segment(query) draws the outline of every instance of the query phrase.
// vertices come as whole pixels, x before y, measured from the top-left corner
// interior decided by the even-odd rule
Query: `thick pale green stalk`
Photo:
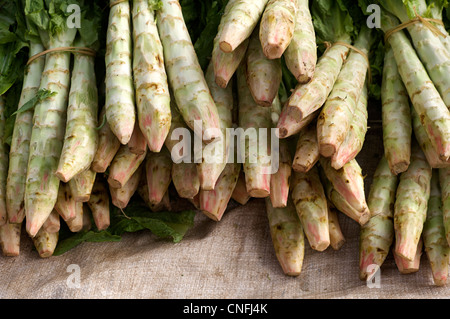
[[[5,139],[5,126],[6,122],[5,113],[5,102],[4,98],[0,95],[0,226],[7,224],[8,216],[6,202],[6,186],[8,167],[8,152],[6,148]]]
[[[163,198],[159,203],[155,204],[151,204],[148,197],[149,195],[148,187],[147,182],[145,175],[142,175],[141,178],[137,191],[139,195],[144,201],[150,209],[152,212],[165,211],[170,211],[171,207],[169,195],[169,191],[168,191],[164,194]]]
[[[145,171],[148,190],[148,200],[150,204],[155,205],[159,203],[163,199],[164,195],[167,191],[172,180],[171,174],[173,162],[172,162],[170,154],[167,148],[165,147],[158,153],[148,152],[147,156],[145,160]]]
[[[416,143],[412,145],[411,163],[407,171],[400,176],[400,181],[397,190],[396,196],[394,218],[395,240],[395,250],[398,255],[410,261],[414,259],[418,243],[422,233],[424,223],[426,218],[428,201],[430,196],[430,184],[432,173],[432,169],[426,160],[425,156],[420,148]]]
[[[83,209],[84,204],[80,202],[79,205],[75,205],[76,210],[75,211],[75,218],[66,222],[66,223],[68,227],[71,232],[78,232],[82,230],[83,229],[84,221],[84,207]]]
[[[90,209],[91,210],[94,222],[98,230],[103,230],[108,228],[110,224],[110,209],[109,205],[110,201],[107,185],[106,187],[106,182],[103,177],[97,176],[92,190],[91,195],[87,204]]]
[[[432,168],[441,168],[450,167],[450,159],[445,161],[440,158],[438,153],[432,144],[430,139],[425,129],[422,124],[418,115],[414,108],[411,108],[412,124],[415,137],[426,157],[428,162]]]
[[[367,222],[370,216],[370,212],[366,202],[364,184],[364,179],[362,175],[362,170],[357,161],[353,160],[344,165],[341,169],[337,170],[331,167],[331,159],[320,157],[320,163],[326,177],[331,183],[335,191],[339,194],[336,198],[342,197],[342,199],[353,209],[343,211],[340,206],[331,198],[329,198],[338,209],[347,214],[356,221],[363,225]],[[357,214],[348,214],[349,211],[353,211]]]
[[[270,232],[275,252],[278,260],[284,273],[289,276],[297,276],[301,273],[303,264],[305,244],[304,243],[304,234],[302,225],[298,217],[292,201],[291,200],[285,208],[273,208],[269,198],[265,198],[266,210],[269,222]]]
[[[25,195],[26,229],[30,236],[34,237],[52,211],[57,199],[60,180],[55,174],[61,153],[64,138],[70,79],[70,53],[64,52],[53,52],[46,55],[45,67],[41,77],[40,89],[46,89],[57,94],[37,103],[35,108],[30,145],[30,150],[27,171]],[[68,29],[51,39],[48,49],[71,46],[76,34],[77,29]]]
[[[333,206],[329,203],[328,214],[329,227],[330,245],[334,250],[338,250],[345,244],[346,240],[342,232],[339,221],[338,215],[339,211]]]
[[[12,136],[9,154],[9,164],[6,188],[6,206],[8,214],[8,218],[11,223],[21,223],[25,217],[24,202],[26,175],[32,127],[33,125],[33,110],[29,110],[23,112],[17,113]],[[25,69],[23,84],[22,90],[18,106],[18,110],[27,102],[35,96],[39,88],[42,74],[44,67],[45,57],[40,57],[29,64]],[[28,55],[32,56],[44,51],[42,44],[30,42],[30,54]]]
[[[270,179],[270,192],[269,196],[271,200],[272,206],[276,208],[285,207],[287,204],[289,194],[290,186],[290,180],[292,172],[292,160],[291,155],[289,151],[289,147],[286,140],[279,140],[279,154],[274,154],[274,156],[279,156],[279,166],[277,172],[273,174]]]
[[[91,166],[92,170],[98,173],[104,173],[109,166],[120,147],[121,144],[110,128],[108,123],[104,123],[104,125],[100,128],[99,133],[98,147],[96,152]],[[100,114],[100,122],[104,120],[106,110],[103,108]]]
[[[287,67],[297,80],[299,83],[304,84],[310,82],[315,74],[315,70],[317,61],[317,50],[316,37],[311,15],[309,8],[309,0],[297,0],[297,6],[294,31],[292,39],[284,54],[285,61]],[[343,49],[342,45],[340,49]]]
[[[408,92],[410,99],[433,146],[437,151],[440,158],[445,161],[450,158],[450,112],[444,102],[422,63],[410,41],[403,31],[393,33],[388,41],[393,49],[399,72]],[[399,22],[390,15],[382,14],[382,27],[384,31],[396,26]]]
[[[197,167],[200,180],[200,186],[204,191],[213,190],[218,179],[227,164],[230,143],[227,137],[227,129],[232,127],[233,122],[232,115],[233,106],[234,106],[232,85],[230,85],[224,89],[217,85],[214,78],[214,72],[212,63],[210,63],[205,74],[205,78],[208,85],[217,108],[220,119],[221,138],[208,144],[203,144],[202,149],[202,160]]]
[[[2,250],[3,255],[12,257],[19,256],[20,252],[20,243],[22,223],[10,223],[8,220],[5,225],[0,226],[0,246]]]
[[[251,138],[245,134],[242,134],[240,144],[246,146],[243,148],[245,159],[243,162],[243,168],[245,175],[247,191],[252,197],[256,197],[263,198],[269,196],[270,192],[270,185],[271,171],[269,153],[269,146],[268,141],[264,147],[258,147],[258,142],[265,143],[259,139],[263,139],[263,135],[259,134],[259,129],[268,129],[267,138],[269,137],[270,128],[272,127],[271,108],[258,105],[254,100],[248,87],[244,72],[242,65],[237,71],[238,75],[237,79],[238,83],[239,109],[239,127],[246,132],[253,133]]]
[[[41,258],[48,258],[52,256],[58,242],[59,236],[59,232],[54,233],[50,233],[41,228],[38,232],[33,238],[33,243],[38,253]]]
[[[355,159],[362,149],[367,131],[368,119],[368,90],[366,85],[364,85],[362,92],[358,100],[356,108],[353,115],[353,118],[346,136],[343,142],[339,147],[335,154],[332,156],[331,161],[333,168],[338,169],[342,168],[345,164],[354,159]]]
[[[107,35],[105,61],[106,65],[105,90],[105,104],[107,121],[112,131],[117,137],[121,144],[127,144],[132,134],[136,118],[134,87],[133,83],[132,60],[133,56],[132,45],[130,6],[129,1],[123,1],[111,7],[109,17]],[[110,0],[110,4],[117,2],[114,0]]]
[[[139,126],[147,142],[150,151],[155,152],[160,152],[169,131],[171,121],[170,102],[170,97],[167,76],[164,65],[164,57],[162,44],[159,37],[154,11],[149,6],[149,1],[145,0],[137,0],[133,2],[132,14],[134,43],[133,56],[133,67],[134,83],[136,91],[136,103]]]
[[[366,79],[367,73],[369,67],[368,62],[363,55],[355,51],[351,51],[347,60],[343,67],[329,96],[318,118],[317,129],[320,154],[326,157],[330,157],[335,153],[343,142],[347,134],[360,96]],[[356,41],[353,45],[367,55],[369,54],[371,39],[371,30],[364,26],[361,30]]]
[[[408,94],[398,71],[398,68],[392,48],[388,46],[385,53],[381,93],[382,111],[383,141],[385,156],[388,161],[391,171],[395,174],[399,174],[407,170],[410,162],[411,146],[412,124],[409,99]]]
[[[433,170],[430,186],[430,197],[428,202],[427,215],[423,228],[423,233],[422,233],[425,250],[429,259],[435,285],[442,286],[446,284],[449,270],[448,263],[449,265],[450,248],[446,238],[443,216],[443,209],[441,192],[439,182],[439,170]]]
[[[259,37],[262,45],[263,51],[267,58],[272,59],[279,59],[283,54],[291,42],[293,37],[296,25],[296,13],[298,6],[298,0],[269,0],[260,21]]]
[[[241,170],[241,163],[228,163],[218,178],[213,190],[207,190],[201,189],[199,195],[199,209],[207,216],[213,220],[217,221],[221,220],[234,190]]]
[[[81,202],[86,202],[89,200],[92,190],[96,177],[97,173],[90,169],[88,169],[73,177],[68,183],[72,194],[75,200]]]
[[[171,175],[172,175],[172,181],[179,196],[183,198],[187,198],[190,199],[195,197],[199,193],[200,189],[200,181],[198,175],[197,168],[195,163],[188,163],[182,162],[180,163],[173,163]]]
[[[131,198],[137,190],[141,176],[143,173],[143,166],[141,166],[121,188],[114,188],[110,186],[109,188],[113,205],[121,209],[126,208]]]
[[[247,191],[246,185],[245,176],[244,172],[241,170],[236,184],[232,194],[231,198],[237,202],[242,205],[245,205],[251,198],[250,194]]]
[[[42,227],[46,232],[51,233],[59,232],[60,228],[60,216],[56,210],[54,209],[47,219],[44,223]]]
[[[71,192],[70,187],[67,183],[62,183],[59,187],[57,199],[54,208],[56,210],[66,223],[76,218],[77,211],[82,207],[82,202],[76,202]]]
[[[197,56],[184,21],[182,11],[178,0],[162,0],[162,7],[157,12],[157,24],[164,50],[165,65],[169,81],[177,106],[187,125],[193,130],[195,129],[194,121],[200,121],[202,132],[196,132],[205,142],[213,140],[220,137],[220,128],[218,111],[205,80],[203,72],[199,64]]]
[[[305,84],[299,84],[295,89],[283,109],[277,126],[280,130],[280,138],[284,138],[298,133],[303,125],[303,120],[320,111],[319,109],[323,106],[331,92],[340,73],[343,64],[347,57],[349,50],[346,46],[340,45],[334,45],[325,52],[318,61],[315,69],[314,76],[310,82]],[[344,38],[342,41],[349,43],[350,39]]]
[[[445,232],[447,240],[450,246],[450,168],[439,169],[439,178],[441,191],[442,203],[443,219]]]
[[[74,65],[72,70],[72,74],[67,113],[67,121],[64,142],[56,174],[59,179],[64,182],[70,181],[73,177],[89,168],[93,160],[97,149],[98,141],[97,121],[98,107],[98,95],[96,81],[94,62],[94,57],[80,54],[74,54]],[[84,46],[81,42],[79,45]]]
[[[313,122],[305,128],[299,133],[296,149],[292,165],[293,170],[297,172],[304,173],[308,172],[312,167],[316,164],[320,157],[319,148],[317,138],[316,122]]]
[[[368,266],[375,265],[379,267],[383,264],[390,250],[394,237],[394,229],[393,220],[395,196],[398,182],[397,175],[392,172],[386,157],[382,157],[378,165],[374,174],[368,198],[368,204],[371,215],[369,220],[365,225],[361,227],[359,245],[359,279],[366,280],[371,274],[368,270]]]
[[[147,141],[140,128],[138,122],[136,122],[134,128],[133,133],[127,145],[132,153],[137,154],[142,154],[146,152],[147,148]]]
[[[219,40],[219,45],[221,50],[226,53],[234,51],[245,39],[249,38],[251,34],[257,25],[262,15],[268,1],[269,0],[232,0],[227,3],[225,13],[222,18],[223,24],[223,28]]]
[[[423,251],[423,241],[421,236],[417,245],[415,254],[413,260],[408,260],[399,255],[398,254],[395,250],[393,250],[393,254],[396,265],[401,274],[408,274],[413,273],[418,271],[420,267],[420,262]]]
[[[330,244],[330,239],[328,215],[328,208],[327,199],[322,185],[317,167],[315,165],[308,173],[301,173],[295,172],[292,179],[292,191],[291,196],[296,208],[296,211],[302,224],[304,232],[312,249],[319,251],[324,251]]]
[[[121,145],[109,168],[108,181],[109,185],[115,188],[119,188],[123,187],[139,167],[146,157],[146,153],[142,154],[135,154],[130,151],[128,145]]]

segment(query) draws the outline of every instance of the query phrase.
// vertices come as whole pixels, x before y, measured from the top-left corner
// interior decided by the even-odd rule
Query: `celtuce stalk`
[[[76,203],[79,204],[75,206],[75,218],[66,222],[67,225],[70,231],[76,233],[76,232],[80,232],[83,228],[84,222],[84,212],[83,203],[79,202],[81,203]]]
[[[0,226],[0,245],[2,252],[4,256],[12,257],[19,256],[20,252],[20,244],[22,223],[10,223],[8,220],[4,225]]]
[[[67,183],[76,175],[84,171],[90,167],[97,149],[98,141],[97,123],[98,105],[98,95],[94,63],[95,58],[91,56],[80,54],[74,54],[74,65],[72,70],[72,74],[67,112],[67,120],[63,147],[61,153],[57,170],[55,174],[60,180]],[[76,42],[76,46],[81,47],[86,47],[85,42],[81,40]]]
[[[439,177],[439,170],[433,170],[430,186],[430,197],[428,202],[427,215],[422,234],[425,251],[429,259],[434,282],[438,286],[442,286],[446,284],[449,270],[448,263],[449,265],[450,248],[446,238],[443,218],[442,201]]]
[[[250,200],[251,196],[250,195],[247,191],[246,185],[245,176],[244,172],[241,170],[236,184],[232,194],[231,198],[237,202],[242,205],[246,205],[246,203]]]
[[[223,24],[223,28],[219,40],[219,45],[221,50],[226,53],[234,51],[245,39],[249,38],[259,21],[269,0],[232,0],[227,3],[224,14],[222,18]]]
[[[90,209],[91,210],[94,222],[98,230],[103,230],[108,228],[110,224],[110,210],[109,206],[110,200],[107,185],[106,187],[106,182],[103,178],[98,176],[95,181],[89,200],[87,204]]]
[[[182,163],[173,163],[171,175],[172,175],[172,181],[179,196],[182,198],[192,199],[199,193],[200,189],[200,182],[196,165],[195,163],[180,162]]]
[[[410,274],[419,271],[421,258],[423,251],[423,241],[421,236],[417,245],[415,254],[413,260],[408,260],[399,255],[398,254],[394,249],[393,253],[394,259],[397,267],[401,274]]]
[[[234,106],[232,85],[230,85],[224,89],[217,85],[214,78],[214,74],[213,65],[210,63],[206,71],[205,78],[208,85],[217,108],[220,119],[221,138],[211,143],[202,145],[202,160],[197,166],[200,182],[200,188],[207,191],[209,190],[213,190],[218,179],[228,162],[229,147],[230,143],[227,134],[227,129],[232,127],[233,121],[232,116],[233,104]]]
[[[133,1],[132,15],[134,43],[133,54],[133,69],[134,81],[136,92],[136,99],[137,113],[139,126],[151,152],[159,152],[163,146],[169,130],[171,121],[170,102],[170,97],[167,76],[164,65],[164,59],[163,48],[159,36],[154,11],[147,0]]]
[[[8,157],[8,152],[5,145],[5,126],[6,122],[5,113],[5,99],[0,95],[0,226],[5,225],[8,220],[8,216],[6,202],[6,186],[8,167],[9,158]]]
[[[191,132],[186,124],[183,119],[174,100],[172,98],[171,103],[171,107],[172,119],[170,128],[168,136],[165,141],[165,145],[168,150],[171,156],[172,162],[178,163],[189,156],[191,155],[189,153],[192,149],[191,141],[193,140]],[[184,141],[184,136],[178,136],[177,131],[185,132],[189,132],[189,134]]]
[[[72,178],[68,183],[72,194],[75,200],[81,202],[86,202],[89,200],[92,190],[97,174],[97,173],[90,169],[87,169]]]
[[[38,232],[33,238],[33,242],[36,249],[38,253],[41,258],[48,258],[52,256],[58,242],[59,236],[59,232],[54,233],[50,233],[41,228]]]
[[[143,175],[142,165],[121,188],[117,188],[109,187],[110,192],[113,205],[121,209],[126,208],[131,198],[137,190],[142,173]]]
[[[365,82],[369,66],[368,62],[364,56],[358,52],[352,50],[338,77],[328,98],[319,116],[317,125],[319,148],[321,154],[325,157],[330,157],[337,151],[344,140],[349,129],[360,96]],[[368,55],[370,49],[371,37],[371,29],[363,26],[354,44],[357,49],[361,50],[364,54]]]
[[[450,112],[440,95],[417,54],[416,51],[402,30],[391,35],[388,41],[393,49],[399,72],[408,92],[410,99],[433,146],[436,150],[440,158],[445,161],[450,158]],[[398,22],[396,18],[382,11],[382,28],[384,32],[396,26]]]
[[[447,241],[450,246],[450,168],[444,168],[439,170],[439,178],[441,191],[442,205],[443,218],[445,233]]]
[[[147,142],[139,126],[138,122],[136,122],[135,127],[133,131],[133,133],[127,145],[132,153],[137,154],[144,154],[147,150]]]
[[[309,8],[309,0],[297,0],[297,7],[295,19],[295,26],[292,39],[284,54],[285,61],[287,67],[301,85],[310,82],[313,78],[317,62],[317,50],[316,37],[311,15]]]
[[[139,167],[146,157],[146,153],[142,154],[135,154],[130,151],[128,145],[121,145],[109,168],[108,182],[110,186],[115,188],[119,188],[123,187]]]
[[[365,225],[361,227],[359,245],[359,278],[366,281],[371,274],[368,267],[376,264],[379,268],[383,264],[390,250],[394,237],[394,228],[393,221],[395,197],[398,180],[397,175],[392,172],[387,159],[383,156],[379,162],[373,177],[368,198],[368,205],[371,215],[369,220]]]
[[[260,23],[259,36],[263,51],[266,57],[270,59],[279,59],[283,54],[291,42],[294,32],[296,24],[296,13],[298,6],[298,0],[269,0],[264,10]]]
[[[169,195],[169,191],[168,191],[164,194],[163,198],[159,203],[155,204],[151,204],[148,197],[149,195],[148,187],[147,182],[145,175],[142,175],[139,184],[137,191],[137,192],[142,199],[150,209],[153,212],[164,211],[162,210],[170,211],[171,209],[170,199]]]
[[[426,219],[428,201],[430,196],[430,186],[432,171],[431,167],[427,162],[425,156],[420,148],[416,143],[412,145],[411,163],[407,171],[400,176],[400,181],[397,190],[396,196],[394,218],[395,240],[395,252],[400,256],[410,261],[414,260],[418,243],[422,233],[424,223]]]
[[[316,123],[313,122],[301,131],[299,135],[296,147],[296,151],[294,157],[292,165],[293,170],[297,172],[304,173],[308,172],[312,167],[316,164],[320,157],[319,148],[317,137]]]
[[[388,161],[391,171],[396,175],[406,171],[410,163],[411,149],[412,121],[408,94],[398,71],[398,68],[392,48],[388,47],[385,53],[381,93],[382,111],[383,141],[385,156]]]
[[[167,148],[165,146],[159,153],[149,152],[145,161],[145,171],[148,190],[148,200],[150,204],[155,205],[159,203],[163,199],[164,195],[167,191],[172,180],[171,174],[173,162],[172,162],[170,154]]]
[[[56,210],[66,223],[76,218],[77,211],[82,204],[82,202],[76,202],[71,192],[70,187],[68,183],[62,183],[59,187],[57,198],[54,208]]]
[[[328,215],[329,227],[330,245],[334,250],[338,250],[341,249],[344,244],[345,244],[346,240],[342,232],[339,221],[338,214],[339,213],[334,206],[332,206],[329,202]]]
[[[275,252],[278,260],[284,273],[289,276],[297,276],[301,273],[303,264],[305,244],[304,243],[304,234],[302,225],[297,215],[293,204],[290,200],[286,207],[282,208],[273,208],[269,198],[265,198],[266,210],[269,222],[270,232]]]
[[[303,227],[304,232],[312,249],[319,251],[324,251],[330,244],[330,239],[328,215],[329,214],[327,200],[319,175],[318,169],[315,165],[308,173],[294,173],[292,183],[292,191],[291,195],[298,215]]]
[[[117,137],[121,144],[127,144],[131,137],[134,127],[136,119],[135,104],[135,97],[133,80],[132,63],[133,53],[132,49],[131,18],[130,6],[129,1],[123,1],[112,6],[110,9],[107,33],[105,62],[106,64],[105,87],[105,104],[107,121],[113,133]],[[110,4],[116,3],[116,0],[110,0]]]
[[[11,223],[21,223],[25,217],[24,202],[26,175],[32,127],[33,125],[33,110],[29,110],[17,113],[11,140],[9,155],[9,163],[6,187],[6,206],[8,214],[8,218]],[[45,57],[40,57],[29,64],[25,69],[23,84],[22,90],[18,106],[18,111],[28,101],[35,96],[39,88],[45,61]],[[41,43],[37,43],[30,41],[30,57],[45,50]]]
[[[290,186],[290,180],[292,172],[292,162],[291,155],[288,148],[289,147],[286,140],[279,140],[279,154],[272,154],[279,157],[279,166],[277,171],[271,176],[270,181],[270,192],[269,196],[271,200],[272,206],[275,208],[285,207],[287,204],[289,194]]]
[[[164,50],[165,65],[169,81],[177,106],[187,125],[193,130],[195,129],[194,121],[200,121],[202,130],[196,133],[206,142],[211,141],[220,137],[220,130],[219,117],[217,109],[206,82],[195,51],[183,18],[181,7],[178,1],[162,0],[162,6],[157,12],[157,24]]]
[[[57,94],[37,103],[35,107],[32,132],[30,142],[30,150],[27,171],[25,194],[26,230],[31,237],[35,236],[52,211],[57,199],[60,180],[55,174],[61,153],[65,131],[66,116],[70,79],[70,52],[51,52],[46,55],[45,67],[41,76],[40,89],[46,89]],[[60,32],[52,34],[41,29],[41,38],[46,49],[50,49],[71,46],[78,29],[67,28],[64,24],[60,29],[54,28]]]
[[[356,158],[356,157],[362,149],[367,131],[368,119],[368,90],[366,85],[364,85],[362,92],[358,100],[356,108],[353,115],[353,118],[346,136],[344,140],[335,153],[331,158],[331,163],[334,169],[338,170],[350,161]]]
[[[100,129],[98,133],[99,137],[97,149],[91,165],[92,170],[98,173],[104,173],[109,166],[120,147],[121,144],[110,128],[108,123],[103,123],[103,125]],[[105,108],[103,108],[100,114],[100,123],[104,119],[106,112]]]
[[[42,226],[43,230],[49,233],[52,233],[59,232],[60,228],[60,216],[56,210],[54,209]]]

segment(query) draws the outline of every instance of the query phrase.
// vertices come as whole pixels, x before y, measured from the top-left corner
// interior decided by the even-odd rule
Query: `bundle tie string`
[[[126,1],[128,2],[128,0],[117,0],[113,2],[111,2],[109,6],[110,6],[110,8],[118,4]]]
[[[90,56],[95,57],[96,55],[96,51],[92,49],[85,47],[61,47],[57,48],[54,48],[43,51],[37,54],[30,57],[26,64],[27,65],[28,65],[40,57],[53,52],[68,52],[81,54]]]

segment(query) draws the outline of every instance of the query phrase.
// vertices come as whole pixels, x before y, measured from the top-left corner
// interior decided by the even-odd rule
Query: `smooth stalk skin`
[[[5,106],[6,102],[3,96],[0,96],[0,226],[5,225],[8,220],[8,216],[6,202],[6,198],[7,196],[6,191],[6,187],[8,167],[9,158],[8,157],[8,151],[5,144],[5,127],[6,123],[5,110]]]
[[[150,204],[155,205],[159,203],[163,199],[164,195],[167,191],[172,180],[172,167],[173,163],[171,159],[171,155],[166,147],[162,147],[164,148],[158,153],[148,152],[147,156],[145,160],[145,170],[146,178],[148,189],[148,200]]]
[[[67,225],[70,231],[75,233],[80,231],[83,229],[84,221],[84,207],[83,209],[84,204],[80,202],[74,207],[76,208],[75,213],[75,218],[66,222]]]
[[[300,173],[305,173],[309,171],[318,161],[320,157],[318,141],[317,140],[317,133],[316,124],[317,123],[313,122],[305,128],[299,133],[296,149],[292,165],[293,170]]]
[[[442,160],[447,161],[450,157],[450,112],[427,72],[410,41],[402,30],[393,34],[388,41],[394,52],[395,59],[397,63],[399,72],[408,92],[411,101],[415,110],[419,116],[421,123],[425,129],[430,140],[433,146]],[[382,16],[382,27],[384,31],[397,25],[398,21],[391,16],[384,14]]]
[[[292,276],[296,276],[300,275],[302,269],[305,250],[304,235],[302,224],[298,218],[295,208],[291,200],[285,208],[276,208],[272,207],[269,197],[265,201],[271,236],[276,256],[285,275]]]
[[[228,162],[229,149],[230,145],[230,139],[227,135],[227,129],[232,127],[233,123],[232,114],[234,103],[232,84],[224,89],[217,85],[214,78],[214,74],[213,65],[210,63],[206,71],[205,78],[210,90],[218,111],[220,119],[221,138],[211,143],[202,145],[202,160],[197,166],[200,182],[201,189],[207,191],[213,190],[218,179]]]
[[[333,168],[337,170],[343,167],[347,163],[355,158],[360,152],[362,150],[368,128],[368,90],[366,85],[364,85],[362,92],[358,100],[348,132],[344,140],[337,150],[331,158],[331,164]]]
[[[4,225],[0,226],[0,245],[2,252],[4,256],[12,257],[19,256],[20,252],[20,242],[22,223],[10,223],[8,220]]]
[[[245,177],[244,171],[243,173],[242,169],[239,175],[239,176],[232,194],[231,198],[237,202],[242,205],[246,205],[247,203],[251,198],[250,194],[247,191]]]
[[[328,158],[321,157],[319,161],[326,177],[332,185],[334,190],[339,194],[334,198],[337,199],[340,197],[352,208],[349,210],[342,211],[339,205],[335,201],[330,198],[335,206],[344,213],[348,214],[351,218],[363,225],[369,220],[370,212],[366,202],[364,186],[364,179],[362,175],[362,170],[358,163],[355,159],[347,163],[340,170],[335,170],[331,165],[331,160]],[[355,214],[349,214],[352,210]]]
[[[52,233],[59,232],[60,228],[60,216],[56,210],[54,209],[42,226],[43,230],[49,233]]]
[[[242,66],[237,69],[238,76],[239,118],[239,125],[244,131],[253,133],[252,138],[243,133],[240,139],[240,143],[244,148],[243,170],[245,174],[247,192],[253,197],[261,198],[268,197],[270,193],[270,188],[271,170],[270,163],[269,146],[268,142],[263,145],[265,141],[259,141],[265,136],[259,133],[261,129],[268,129],[267,138],[269,137],[270,128],[272,127],[271,108],[258,105],[254,100],[248,87],[243,68]],[[263,147],[258,147],[258,143],[262,143]],[[254,137],[257,137],[257,142]]]
[[[365,225],[361,227],[359,242],[359,278],[366,281],[373,273],[367,269],[370,265],[377,265],[379,268],[383,264],[390,250],[394,237],[394,228],[393,221],[395,197],[398,180],[397,175],[391,171],[388,160],[383,156],[378,164],[374,174],[368,197],[368,204],[371,216],[369,220]]]
[[[328,214],[329,230],[330,242],[330,246],[335,250],[340,250],[345,243],[346,241],[345,237],[342,232],[339,221],[338,214],[339,213],[336,208],[329,203]]]
[[[38,232],[32,239],[34,245],[38,253],[41,258],[48,258],[52,256],[53,254],[59,239],[59,232],[54,233],[50,233],[41,228]]]
[[[136,154],[132,153],[127,145],[121,145],[109,168],[108,180],[109,186],[116,188],[120,188],[124,186],[134,173],[139,167],[146,157],[146,153],[142,154]]]
[[[449,245],[450,245],[450,168],[443,168],[439,170],[439,179],[441,191],[442,205],[443,218],[445,233],[446,238]]]
[[[29,110],[17,114],[12,135],[9,154],[9,163],[6,187],[6,205],[8,217],[10,223],[21,223],[25,217],[24,202],[26,175],[32,127],[33,125],[33,110]],[[31,62],[25,69],[23,84],[20,98],[18,108],[19,109],[28,101],[35,96],[39,88],[41,79],[41,75],[44,69],[45,57],[41,57]],[[42,44],[30,42],[30,57],[44,51]]]
[[[133,70],[138,121],[139,126],[151,152],[159,152],[163,146],[169,131],[171,121],[170,102],[170,96],[167,76],[164,65],[164,56],[162,44],[159,36],[154,11],[149,5],[149,1],[145,0],[133,1],[132,14],[134,43],[133,54]]]
[[[223,28],[219,40],[219,46],[222,51],[226,53],[233,52],[245,39],[249,38],[259,22],[261,17],[268,2],[268,0],[232,0],[227,3],[224,14],[222,18],[223,24]]]
[[[199,193],[199,209],[208,217],[215,221],[220,221],[222,218],[236,185],[242,166],[240,163],[228,163],[219,177],[213,190],[207,190],[201,189]]]
[[[367,61],[364,56],[357,52],[352,50],[342,69],[324,106],[318,118],[317,129],[320,154],[325,157],[330,157],[337,151],[344,140],[348,132],[361,94],[365,83],[369,66]],[[371,35],[371,29],[363,26],[354,44],[354,46],[367,55],[370,49]]]
[[[311,81],[307,83],[297,85],[294,91],[286,103],[282,111],[277,127],[280,131],[280,138],[286,138],[299,132],[305,119],[320,111],[331,92],[334,86],[349,52],[349,48],[342,45],[334,45],[325,52],[318,61],[315,70],[314,75]],[[349,39],[343,38],[341,41],[349,43]]]
[[[132,135],[136,119],[134,86],[133,79],[132,60],[133,56],[130,6],[129,1],[123,1],[111,7],[109,15],[107,34],[105,61],[106,65],[105,84],[105,100],[106,116],[109,126],[114,134],[123,145],[128,143]],[[110,0],[111,5],[116,0]]]
[[[92,190],[97,175],[98,174],[89,168],[73,177],[68,183],[72,194],[75,200],[81,202],[86,202],[89,200]]]
[[[418,115],[414,108],[411,108],[412,124],[415,137],[426,157],[428,162],[432,168],[441,168],[450,167],[450,159],[445,161],[440,158],[438,153],[432,144],[430,138],[429,138],[425,129],[422,124]]]
[[[291,42],[284,53],[285,62],[287,67],[301,85],[310,82],[316,74],[315,70],[317,62],[317,50],[316,37],[311,15],[309,8],[309,0],[297,0],[297,7],[295,19],[295,27]]]
[[[70,60],[71,54],[67,52],[51,52],[46,55],[45,67],[41,76],[40,89],[46,89],[57,94],[41,101],[35,106],[28,161],[25,192],[26,231],[30,236],[34,237],[52,211],[57,200],[60,181],[55,173],[57,169],[63,145],[65,131],[70,80]],[[52,36],[46,49],[71,46],[78,29],[66,29],[56,36]]]
[[[272,174],[270,181],[270,192],[269,196],[273,207],[276,208],[285,207],[287,204],[290,188],[290,182],[292,171],[292,160],[291,155],[289,151],[289,147],[286,140],[279,140],[279,165],[278,169],[276,173]],[[278,154],[274,154],[275,156]]]
[[[77,202],[74,198],[69,186],[68,183],[64,183],[60,182],[61,184],[59,187],[57,198],[54,208],[59,214],[65,222],[67,222],[76,218],[77,210],[79,210],[79,206],[82,206],[82,202]]]
[[[93,218],[95,224],[98,230],[104,230],[108,228],[110,224],[110,199],[107,186],[105,185],[107,184],[103,177],[97,176],[89,199],[87,204],[91,211]]]
[[[109,189],[113,205],[121,209],[126,208],[131,198],[137,190],[141,176],[143,173],[143,167],[141,166],[121,188],[114,188],[110,186]]]
[[[205,79],[204,74],[201,68],[188,31],[186,27],[181,8],[178,0],[161,0],[162,6],[157,12],[157,24],[164,50],[165,66],[171,88],[178,108],[187,125],[193,130],[195,129],[195,121],[201,121],[201,137],[206,143],[220,137],[220,132],[219,115],[215,104]],[[200,131],[195,133],[200,135]]]
[[[261,106],[270,107],[278,93],[279,88],[282,78],[282,74],[281,59],[268,59],[264,54],[258,34],[257,30],[256,28],[251,36],[249,42],[246,59],[246,74],[248,87],[256,103]]]
[[[388,46],[385,53],[383,72],[381,93],[382,113],[383,141],[385,156],[388,161],[391,171],[397,175],[407,170],[410,163],[412,131],[412,121],[410,109],[409,96],[398,71],[398,68],[392,48]]]
[[[219,24],[217,33],[214,39],[211,61],[214,71],[215,81],[219,87],[223,88],[227,88],[229,83],[246,54],[249,42],[248,38],[246,39],[234,50],[232,52],[226,53],[221,50],[219,43],[222,32],[227,19],[226,18],[229,14],[229,10],[231,9],[232,5],[226,5],[224,13]],[[231,0],[233,1],[228,2],[235,2],[235,0]]]
[[[67,112],[67,120],[63,147],[61,153],[57,170],[55,174],[60,180],[66,183],[71,180],[74,176],[84,171],[90,167],[97,149],[98,141],[97,121],[98,109],[98,95],[94,63],[95,57],[79,54],[74,54],[74,65],[72,70],[72,74]],[[81,42],[79,46],[84,46]]]
[[[409,274],[417,272],[419,270],[420,266],[421,257],[423,252],[423,242],[422,237],[421,237],[415,251],[417,251],[416,252],[412,261],[406,259],[401,256],[394,250],[393,251],[394,260],[398,269],[400,273],[405,274]]]
[[[426,219],[428,201],[430,196],[430,185],[432,173],[432,169],[428,163],[425,156],[420,148],[416,143],[412,145],[411,163],[407,171],[401,174],[396,196],[394,216],[395,242],[395,250],[398,255],[410,261],[414,259],[418,243],[422,233],[424,223]]]
[[[446,284],[449,270],[448,263],[449,265],[450,248],[446,238],[443,215],[443,206],[440,187],[439,174],[439,170],[433,170],[430,186],[430,197],[428,203],[426,220],[423,227],[423,231],[422,235],[425,251],[430,262],[434,283],[436,286],[443,286]]]
[[[294,34],[296,23],[296,17],[298,5],[298,0],[269,0],[261,18],[259,32],[259,37],[265,56],[270,59],[279,59],[283,54],[291,42]]]
[[[110,128],[109,124],[107,122],[99,129],[98,136],[99,134],[98,147],[94,157],[91,166],[92,170],[98,173],[104,173],[111,163],[114,157],[119,149],[121,144]],[[100,122],[102,122],[106,115],[106,111],[104,107],[100,114]]]
[[[292,179],[292,190],[291,194],[292,200],[295,205],[296,211],[303,227],[304,232],[312,249],[319,251],[324,251],[330,244],[330,240],[327,199],[322,185],[317,167],[315,165],[308,173],[302,173],[294,172]]]
[[[195,163],[190,163],[183,162],[179,163],[173,163],[172,168],[172,181],[178,194],[182,198],[186,198],[188,199],[193,198],[199,193],[200,189],[200,181],[198,175],[197,168]]]
[[[138,122],[135,123],[135,129],[134,127],[133,133],[128,143],[128,146],[131,152],[135,154],[140,154],[138,155],[144,154],[147,150],[147,142],[139,126]]]

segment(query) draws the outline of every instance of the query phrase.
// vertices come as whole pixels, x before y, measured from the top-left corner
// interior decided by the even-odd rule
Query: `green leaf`
[[[111,233],[105,230],[101,231],[96,231],[91,230],[87,231],[83,231],[76,233],[69,237],[63,238],[61,240],[61,234],[58,243],[53,254],[54,256],[58,256],[63,254],[72,249],[85,242],[117,242],[121,240],[121,236],[111,234]]]
[[[40,89],[33,98],[28,101],[22,105],[23,106],[11,115],[12,116],[17,115],[17,114],[25,112],[34,108],[37,104],[38,103],[48,98],[56,95],[58,93],[45,89]]]

